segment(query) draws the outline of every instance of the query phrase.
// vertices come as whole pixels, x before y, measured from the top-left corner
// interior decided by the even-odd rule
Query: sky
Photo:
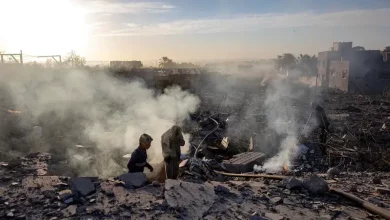
[[[296,54],[304,53],[313,54],[329,49],[334,41],[353,41],[355,46],[363,46],[367,49],[382,49],[390,44],[390,0],[384,0],[199,0],[195,1],[183,0],[140,1],[130,0],[0,0],[0,50],[11,53],[21,51],[28,55],[63,55],[72,50],[84,56],[90,61],[131,60],[156,60],[165,55],[174,60],[188,61],[195,60],[254,59],[265,59],[274,58],[279,54],[290,52]]]

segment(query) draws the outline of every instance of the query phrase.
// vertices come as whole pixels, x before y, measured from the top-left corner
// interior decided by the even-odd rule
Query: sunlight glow
[[[4,0],[0,0],[0,40],[4,41],[6,48],[0,48],[9,52],[18,52],[22,49],[26,53],[31,53],[40,55],[51,54],[63,54],[73,50],[83,50],[83,48],[88,36],[88,28],[85,21],[85,11],[80,7],[74,4],[69,0],[14,0],[10,1]]]

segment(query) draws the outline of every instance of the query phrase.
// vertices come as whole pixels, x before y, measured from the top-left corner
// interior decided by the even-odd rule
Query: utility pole
[[[22,49],[19,54],[6,54],[2,53],[0,54],[1,58],[1,63],[4,64],[4,56],[8,56],[12,57],[15,62],[19,64],[23,65],[23,58]],[[16,59],[16,56],[19,56],[19,62],[18,59]]]

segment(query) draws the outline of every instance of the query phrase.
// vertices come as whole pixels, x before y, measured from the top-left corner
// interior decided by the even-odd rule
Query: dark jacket
[[[317,105],[315,108],[315,115],[317,123],[317,124],[320,128],[328,130],[328,128],[330,124],[328,120],[324,110],[321,106]]]
[[[129,173],[144,172],[144,167],[146,166],[150,166],[147,161],[147,152],[137,148],[132,154],[130,159],[127,165],[129,172]]]

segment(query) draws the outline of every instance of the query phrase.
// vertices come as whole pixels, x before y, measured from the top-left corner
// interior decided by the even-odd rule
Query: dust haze
[[[153,163],[162,161],[160,141],[161,135],[174,124],[180,125],[199,106],[199,98],[177,87],[166,88],[163,93],[159,94],[147,88],[141,80],[129,82],[122,81],[102,72],[91,72],[79,70],[16,68],[9,69],[1,69],[2,81],[0,85],[2,102],[2,114],[6,114],[9,121],[2,126],[0,132],[1,150],[19,156],[32,152],[54,152],[57,156],[52,160],[64,160],[74,167],[77,167],[79,175],[98,175],[102,177],[107,177],[123,172],[121,165],[127,160],[123,155],[131,153],[138,145],[139,136],[143,133],[149,133],[153,138],[152,147],[148,152],[149,160]],[[15,131],[29,134],[10,140],[6,137],[15,136]],[[21,113],[9,116],[8,109],[21,111]],[[85,166],[91,162],[91,154],[98,155],[93,161],[93,166]],[[187,146],[189,135],[184,134]]]

